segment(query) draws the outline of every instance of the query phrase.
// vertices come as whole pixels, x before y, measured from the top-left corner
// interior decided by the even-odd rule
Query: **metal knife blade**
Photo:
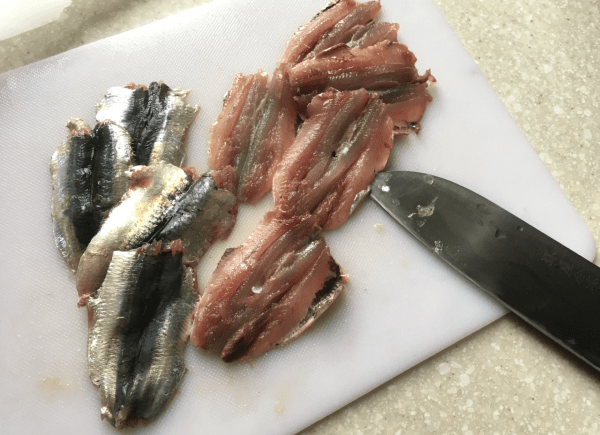
[[[600,370],[600,268],[489,200],[463,187],[442,178],[415,172],[393,171],[378,174],[371,187],[371,197],[408,231],[439,257],[512,311],[598,370]]]

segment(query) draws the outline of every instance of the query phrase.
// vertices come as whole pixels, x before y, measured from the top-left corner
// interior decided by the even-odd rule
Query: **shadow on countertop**
[[[153,0],[105,0],[101,2],[93,0],[72,0],[71,4],[62,11],[59,19],[21,34],[0,41],[0,74],[5,72],[66,51],[88,43],[126,31],[201,5],[212,0],[173,0],[169,1]]]

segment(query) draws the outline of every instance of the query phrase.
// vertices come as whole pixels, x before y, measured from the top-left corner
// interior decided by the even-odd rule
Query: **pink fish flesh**
[[[404,44],[388,41],[383,41],[370,46],[349,48],[346,44],[339,44],[320,53],[313,58],[304,61],[290,68],[289,72],[290,82],[295,93],[305,94],[317,90],[323,90],[328,86],[340,90],[349,90],[363,88],[371,90],[382,90],[398,86],[402,84],[417,81],[420,77],[415,66],[416,58]]]
[[[236,176],[234,187],[239,199],[244,202],[255,203],[271,189],[272,178],[275,168],[284,152],[294,139],[296,112],[286,68],[278,68],[269,83],[267,75],[261,72],[250,76],[237,75],[224,103],[223,108],[216,121],[211,127],[209,138],[209,164],[212,169],[221,170],[229,166],[235,168]]]
[[[261,223],[243,244],[226,252],[215,270],[195,311],[191,343],[200,348],[218,352],[225,361],[252,358],[299,333],[298,328],[306,329],[337,296],[347,280],[331,256],[324,240],[316,235],[319,231],[315,217],[309,214],[282,219],[276,211],[269,211]]]
[[[333,229],[342,224],[364,196],[359,193],[367,189],[374,176],[385,166],[393,141],[393,125],[387,113],[385,104],[375,95],[370,95],[363,89],[350,92],[341,92],[331,89],[314,98],[308,109],[308,118],[301,127],[296,138],[275,174],[273,191],[274,207],[284,214],[301,215],[308,212],[318,216],[318,223],[322,228]]]
[[[321,11],[308,23],[302,27],[289,39],[279,60],[277,65],[283,65],[294,64],[301,61],[315,46],[326,32],[332,28],[349,14],[357,7],[357,3],[353,0],[335,0],[330,3]]]

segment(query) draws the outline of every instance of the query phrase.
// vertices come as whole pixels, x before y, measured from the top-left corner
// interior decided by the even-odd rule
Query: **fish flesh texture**
[[[209,166],[215,170],[222,170],[228,166],[235,168],[237,181],[236,190],[240,201],[254,204],[271,189],[273,173],[282,155],[292,142],[295,134],[296,111],[286,68],[277,68],[269,82],[267,75],[260,71],[256,75],[245,76],[238,73],[224,103],[223,108],[215,123],[211,126],[209,138]]]
[[[183,252],[177,250],[162,252],[158,244],[123,252],[119,251],[114,253],[104,281],[98,292],[87,300],[91,323],[88,335],[88,373],[94,385],[98,387],[101,405],[101,416],[118,428],[133,426],[139,421],[149,421],[155,419],[166,406],[186,373],[184,362],[184,351],[190,334],[193,310],[197,299],[197,288],[193,269],[182,265]]]
[[[428,69],[417,81],[400,85],[396,87],[384,90],[372,91],[368,91],[371,93],[376,93],[387,106],[387,111],[394,124],[394,130],[395,134],[407,134],[411,131],[420,132],[420,121],[428,104],[432,101],[432,97],[428,89],[430,84],[436,82],[435,78],[431,74]],[[308,104],[320,93],[315,90],[308,94],[303,94],[294,96],[294,100],[296,101],[299,115],[304,119],[308,118],[307,111]]]
[[[371,45],[374,45],[379,42],[385,41],[398,42],[397,37],[397,33],[399,29],[399,25],[396,23],[380,22],[371,22],[366,25],[357,27],[353,29],[353,34],[349,42],[347,42],[348,47],[354,48],[352,47],[364,48]]]
[[[53,189],[52,204],[52,211],[55,241],[68,267],[75,273],[83,252],[100,227],[106,213],[120,201],[128,186],[128,178],[126,174],[131,164],[132,155],[130,137],[126,130],[110,122],[99,123],[92,131],[86,122],[80,119],[70,118],[66,126],[70,131],[67,140],[60,145],[51,160],[50,168]]]
[[[389,157],[393,143],[393,124],[391,118],[385,115],[375,115],[379,116],[369,127],[369,144],[330,191],[313,212],[324,230],[332,230],[337,228],[349,218],[370,192],[370,186],[376,174],[384,169]],[[372,107],[373,112],[377,113],[378,107]]]
[[[250,359],[299,334],[313,321],[306,321],[307,310],[317,311],[318,292],[328,293],[324,310],[344,286],[345,278],[319,233],[341,226],[368,195],[371,182],[387,163],[395,135],[419,130],[419,122],[431,97],[426,87],[434,80],[429,71],[420,76],[415,66],[416,58],[397,38],[398,24],[373,22],[381,7],[378,1],[357,3],[353,0],[339,0],[330,4],[290,39],[278,63],[278,70],[287,69],[297,114],[303,119],[293,142],[278,161],[272,181],[273,207],[250,237],[239,247],[226,251],[196,307],[191,342],[199,348],[219,352],[225,361]],[[248,184],[245,170],[253,151],[242,144],[254,139],[269,88],[264,73],[251,76],[238,75],[216,122],[211,127],[209,159],[212,169],[235,168],[239,180],[238,196]]]
[[[388,41],[383,41],[366,47],[349,47],[345,44],[339,44],[317,54],[314,58],[305,60],[289,69],[290,82],[295,93],[305,94],[316,90],[321,91],[328,87],[332,87],[339,90],[350,90],[362,88],[373,90],[382,90],[392,88],[403,84],[422,80],[415,66],[416,58],[404,44]]]
[[[86,299],[97,291],[104,279],[114,251],[125,251],[139,247],[154,231],[174,202],[191,184],[191,175],[180,168],[167,163],[147,166],[136,166],[131,169],[129,189],[119,204],[113,208],[98,232],[92,239],[82,256],[76,273],[77,289],[80,298],[79,305],[85,305]]]
[[[338,44],[348,42],[358,30],[374,19],[381,9],[381,5],[379,1],[370,1],[368,2],[356,4],[355,8],[347,15],[339,21],[330,29],[321,36],[313,49],[307,55],[304,59],[309,59],[323,51]]]
[[[92,203],[95,215],[93,233],[97,232],[107,212],[111,210],[121,199],[128,188],[129,180],[127,173],[132,163],[132,153],[130,137],[126,130],[115,124],[108,122],[95,125],[93,135],[96,140],[91,170],[92,184]]]
[[[395,88],[377,92],[381,100],[386,103],[387,111],[393,121],[396,134],[407,134],[412,130],[419,131],[421,127],[419,123],[425,111],[427,104],[433,100],[428,90],[429,81],[435,81],[429,70],[423,76],[425,80],[401,85]]]
[[[272,294],[258,303],[263,306],[268,302],[261,314],[251,319],[228,340],[221,353],[222,359],[226,362],[231,362],[239,359],[246,360],[252,359],[278,346],[284,345],[296,338],[309,328],[330,306],[341,293],[348,279],[330,253],[329,248],[322,237],[318,237],[300,250],[284,257],[284,261],[269,279],[267,283]],[[295,283],[283,279],[298,279]],[[275,292],[270,287],[277,287]],[[285,294],[281,294],[285,289]]]
[[[258,115],[258,109],[266,93],[269,75],[260,70],[257,74],[249,75],[244,75],[240,73],[236,75],[232,86],[224,100],[223,107],[215,122],[210,126],[208,145],[208,164],[211,169],[218,170],[231,166],[239,174],[245,162],[248,150],[248,146]],[[237,175],[234,185],[234,191],[237,192]]]
[[[286,215],[300,216],[308,212],[318,217],[317,223],[324,229],[334,229],[343,223],[366,195],[365,191],[378,171],[382,170],[386,163],[393,143],[393,125],[383,102],[374,94],[369,94],[363,89],[350,92],[342,92],[330,89],[313,99],[308,108],[308,118],[302,125],[294,142],[284,157],[274,177],[273,186],[274,207]]]
[[[229,362],[239,359],[251,359],[279,344],[283,344],[297,336],[311,325],[341,292],[347,280],[340,267],[333,259],[323,238],[317,235],[320,230],[313,215],[296,216],[289,219],[283,218],[275,211],[269,211],[262,222],[242,245],[225,252],[195,310],[191,343],[200,348],[220,353],[223,360]]]
[[[192,169],[184,170],[166,163],[147,166],[132,167],[130,188],[119,205],[112,210],[98,233],[91,241],[81,259],[77,274],[77,288],[80,299],[79,304],[84,305],[87,298],[96,292],[104,279],[114,251],[124,251],[136,248],[153,241],[162,242],[167,249],[175,244],[185,251],[183,259],[185,265],[196,267],[200,258],[215,240],[228,237],[237,219],[237,199],[229,190],[219,187],[219,181],[222,177],[213,172],[197,177]]]
[[[186,101],[189,91],[178,89],[172,89],[162,82],[152,82],[148,88],[140,85],[131,84],[124,87],[113,87],[108,90],[103,100],[97,106],[96,121],[100,123],[109,120],[126,129],[131,137],[134,156],[134,165],[146,165],[158,162],[165,162],[180,166],[184,159],[183,142],[188,129],[199,110],[198,106],[187,105]]]
[[[324,35],[338,23],[351,13],[359,5],[353,0],[335,0],[331,2],[308,23],[302,27],[289,39],[279,60],[277,65],[293,65],[303,60],[310,51],[312,51]]]
[[[247,155],[239,173],[239,179],[238,196],[241,201],[254,204],[266,193],[271,190],[272,179],[276,166],[284,153],[294,139],[295,129],[296,112],[286,68],[280,68],[275,71],[267,89],[265,96],[258,109],[258,117],[252,132],[247,148]]]

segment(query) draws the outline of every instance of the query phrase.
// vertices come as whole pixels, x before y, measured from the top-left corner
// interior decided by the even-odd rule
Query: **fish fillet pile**
[[[273,208],[249,237],[239,246],[226,252],[212,276],[195,310],[191,344],[220,354],[224,361],[247,360],[286,342],[308,328],[340,293],[348,279],[331,255],[320,232],[337,228],[345,222],[366,196],[375,175],[385,167],[396,135],[420,130],[419,122],[431,97],[426,87],[434,80],[428,71],[421,76],[415,67],[416,56],[397,40],[398,24],[373,21],[381,9],[379,1],[358,3],[353,0],[339,0],[330,4],[289,40],[270,80],[262,70],[252,75],[237,74],[217,119],[211,127],[209,138],[209,165],[214,170],[230,169],[236,173],[236,190],[239,201],[254,203],[272,189]]]
[[[225,362],[251,359],[302,334],[333,303],[349,280],[331,254],[322,232],[340,227],[364,200],[375,175],[385,167],[396,135],[419,131],[421,118],[431,98],[427,86],[435,80],[428,71],[421,75],[415,67],[416,56],[397,40],[398,24],[374,21],[381,8],[379,1],[335,0],[290,38],[273,73],[238,74],[210,131],[208,149],[210,171],[199,176],[193,168],[183,168],[185,135],[199,108],[185,103],[188,92],[155,82],[147,86],[133,84],[109,89],[98,105],[95,128],[79,118],[68,119],[69,134],[51,158],[52,210],[56,243],[66,263],[75,274],[79,305],[88,309],[88,373],[93,384],[98,387],[102,417],[119,429],[156,418],[168,403],[186,372],[182,355],[189,339],[194,346],[219,354]],[[213,241],[228,237],[236,221],[238,202],[254,204],[272,190],[273,207],[242,245],[226,250],[203,293],[198,287],[195,268]]]
[[[152,420],[162,411],[180,383],[185,372],[183,353],[190,335],[193,309],[199,297],[195,268],[212,241],[229,236],[237,217],[237,199],[227,182],[233,176],[227,169],[198,176],[193,168],[179,168],[184,159],[183,144],[185,133],[200,108],[186,104],[187,91],[171,89],[163,83],[152,83],[149,87],[134,85],[109,89],[96,111],[97,124],[93,129],[82,119],[70,119],[67,124],[70,133],[52,157],[51,172],[53,183],[52,211],[56,243],[67,265],[75,274],[80,306],[86,306],[88,311],[88,370],[90,378],[99,390],[102,417],[118,428],[135,425],[138,420]]]

